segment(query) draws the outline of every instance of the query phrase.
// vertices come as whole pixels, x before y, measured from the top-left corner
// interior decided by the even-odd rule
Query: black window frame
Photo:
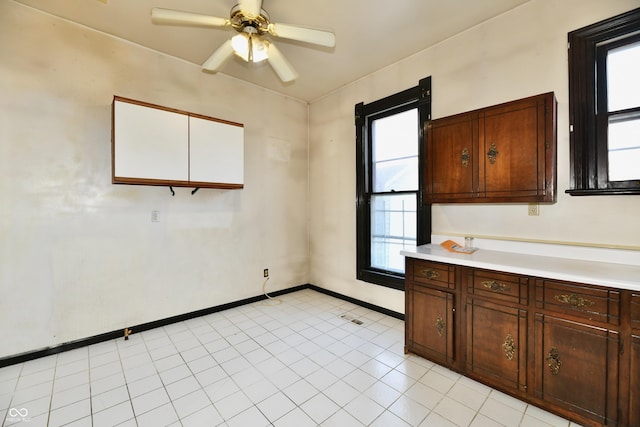
[[[618,181],[608,181],[608,152],[607,135],[608,117],[606,93],[606,54],[610,49],[635,42],[640,36],[640,8],[627,12],[568,33],[569,63],[569,109],[570,131],[570,160],[571,166],[570,188],[565,192],[573,196],[598,195],[640,195],[640,180]],[[634,108],[614,114],[640,114],[640,108]]]
[[[370,203],[372,192],[372,180],[371,171],[372,161],[370,128],[373,120],[385,117],[415,108],[418,108],[418,153],[419,181],[417,193],[417,245],[430,243],[431,235],[431,206],[423,203],[423,186],[424,176],[423,172],[424,156],[424,123],[431,118],[431,76],[420,80],[419,85],[368,104],[360,103],[355,105],[356,145],[356,209],[357,269],[357,279],[371,283],[399,290],[404,290],[404,274],[392,271],[383,270],[371,267],[371,249],[370,230],[371,224]]]

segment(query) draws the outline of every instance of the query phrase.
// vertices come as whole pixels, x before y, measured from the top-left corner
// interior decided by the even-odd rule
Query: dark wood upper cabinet
[[[425,124],[424,203],[461,203],[556,202],[557,104],[554,94],[550,92],[540,95],[430,121]]]

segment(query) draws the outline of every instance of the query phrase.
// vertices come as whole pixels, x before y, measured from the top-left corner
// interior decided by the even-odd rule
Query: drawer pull
[[[564,294],[560,295],[556,295],[555,300],[561,303],[570,305],[574,308],[582,310],[585,310],[585,308],[592,307],[595,303],[595,302],[585,298],[578,296],[574,294],[569,295]]]
[[[546,359],[551,372],[554,375],[558,375],[562,363],[560,359],[559,352],[556,347],[552,347],[549,351]]]
[[[508,360],[512,360],[515,354],[516,348],[516,347],[514,339],[511,334],[507,334],[504,342],[502,345],[505,355]]]
[[[512,288],[508,285],[493,280],[489,280],[487,281],[482,281],[481,283],[483,287],[492,291],[497,292],[507,291],[511,289]]]
[[[420,271],[420,274],[428,279],[433,279],[438,278],[440,274],[439,273],[438,271],[431,269],[424,269]]]
[[[489,150],[487,153],[489,159],[491,164],[495,164],[497,157],[497,156],[499,153],[495,144],[496,143],[491,143],[490,146]]]
[[[467,168],[469,164],[470,156],[468,148],[464,147],[461,154],[461,162],[463,166],[463,167]]]
[[[443,319],[442,316],[438,315],[436,319],[435,326],[436,330],[438,333],[440,337],[442,337],[444,332],[445,324]]]

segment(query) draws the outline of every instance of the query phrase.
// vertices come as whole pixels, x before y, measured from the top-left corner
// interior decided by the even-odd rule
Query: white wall
[[[9,1],[0,0],[0,343],[0,358],[260,294],[263,268],[270,268],[269,291],[309,283],[404,313],[404,293],[356,281],[355,206],[355,134],[353,106],[360,101],[367,103],[416,85],[420,77],[433,76],[434,118],[553,90],[559,102],[558,167],[559,198],[557,204],[541,206],[541,217],[528,217],[525,205],[434,205],[433,233],[640,247],[640,197],[629,196],[577,198],[564,195],[569,179],[567,116],[568,112],[566,32],[639,6],[637,0],[532,0],[523,6],[343,88],[311,104],[309,113],[306,104],[221,75],[204,74],[198,67],[51,17]],[[243,123],[245,127],[245,189],[237,191],[204,189],[191,196],[190,189],[177,189],[173,198],[167,188],[112,185],[110,179],[110,105],[114,94]],[[160,211],[160,223],[151,223],[152,210]]]
[[[228,77],[203,73],[199,67],[63,21],[14,3],[2,0],[0,6],[0,325],[0,358],[261,294],[263,268],[270,268],[269,291],[308,283],[308,105]],[[245,188],[241,190],[200,190],[192,196],[188,188],[177,188],[175,198],[166,187],[111,185],[110,106],[115,94],[245,124]],[[150,222],[152,210],[160,211],[158,224]]]
[[[570,197],[563,192],[569,188],[569,164],[567,32],[638,7],[638,0],[532,0],[522,6],[360,80],[313,103],[310,108],[310,189],[311,283],[400,312],[404,312],[404,293],[356,280],[355,147],[354,105],[359,102],[368,103],[416,85],[421,78],[432,75],[433,119],[553,90],[558,101],[558,200],[556,204],[540,206],[540,217],[527,217],[527,205],[433,205],[433,234],[471,235],[497,238],[625,247],[640,250],[640,196]]]

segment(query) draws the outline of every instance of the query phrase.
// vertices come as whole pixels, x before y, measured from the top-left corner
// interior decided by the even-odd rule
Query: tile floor
[[[282,296],[275,300],[260,302],[132,335],[128,341],[118,339],[0,369],[0,418],[5,426],[173,426],[283,427],[326,426],[462,426],[485,427],[514,426],[576,426],[564,420],[413,355],[403,355],[404,325],[402,321],[312,290],[304,290]],[[363,321],[359,326],[350,319]]]

